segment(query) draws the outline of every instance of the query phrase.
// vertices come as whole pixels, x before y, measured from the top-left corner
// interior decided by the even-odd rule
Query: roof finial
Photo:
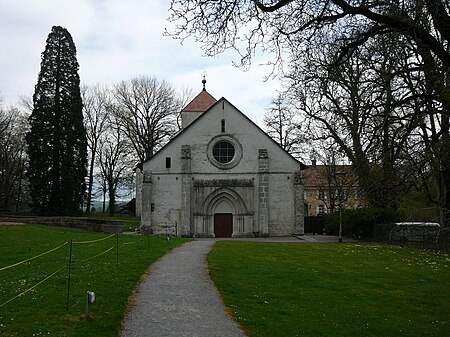
[[[202,83],[203,85],[203,91],[206,91],[206,72],[203,72],[202,76],[203,74],[203,78]]]

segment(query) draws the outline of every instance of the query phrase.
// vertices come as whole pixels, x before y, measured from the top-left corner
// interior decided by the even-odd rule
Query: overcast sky
[[[231,52],[214,58],[204,57],[200,46],[192,38],[181,45],[179,41],[163,36],[164,28],[170,29],[172,24],[167,21],[170,0],[0,0],[0,93],[4,105],[16,104],[20,95],[32,96],[40,67],[40,60],[47,37],[53,25],[65,27],[71,34],[77,48],[77,58],[80,65],[79,73],[83,84],[112,84],[141,75],[155,77],[161,80],[166,80],[178,88],[191,87],[196,95],[201,89],[202,73],[207,72],[207,91],[217,99],[225,97],[254,121],[261,125],[265,108],[280,89],[279,80],[262,81],[271,72],[269,67],[259,65],[264,62],[262,57],[256,60],[248,72],[233,67],[232,60],[238,60],[238,56]]]

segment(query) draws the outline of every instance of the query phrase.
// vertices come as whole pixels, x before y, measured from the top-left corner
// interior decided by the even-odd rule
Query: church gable
[[[286,152],[263,131],[234,106],[223,97],[205,111],[193,111],[199,115],[180,131],[169,143],[143,164],[141,203],[142,207],[141,220],[143,228],[153,234],[171,234],[179,236],[214,237],[273,236],[299,234],[303,234],[303,186],[298,176],[302,164]]]
[[[263,131],[242,113],[224,98],[221,99],[205,112],[189,126],[183,130],[152,158],[145,166],[157,171],[167,169],[166,161],[171,157],[173,171],[181,168],[181,162],[177,159],[182,145],[190,145],[192,154],[192,170],[197,173],[206,170],[213,172],[224,172],[255,171],[257,167],[257,160],[259,153],[259,149],[265,149],[271,159],[271,170],[282,172],[291,172],[299,170],[301,164],[294,158],[286,152]],[[233,158],[226,158],[232,154]]]

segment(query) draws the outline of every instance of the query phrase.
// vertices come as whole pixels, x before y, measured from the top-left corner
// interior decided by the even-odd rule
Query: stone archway
[[[216,209],[220,204],[224,202],[229,204],[233,213],[247,213],[247,207],[244,201],[240,195],[233,190],[229,188],[219,188],[214,191],[208,195],[205,199],[202,205],[202,212],[205,214],[214,214]]]
[[[221,188],[212,192],[204,201],[202,207],[202,212],[205,214],[210,214],[213,221],[212,229],[216,237],[230,237],[236,234],[234,219],[235,219],[237,215],[247,213],[247,208],[242,197],[233,190],[229,188]]]
[[[236,213],[236,210],[234,206],[227,197],[219,198],[215,204],[215,208],[213,211],[214,217],[213,228],[215,237],[231,237],[233,233],[233,213]]]

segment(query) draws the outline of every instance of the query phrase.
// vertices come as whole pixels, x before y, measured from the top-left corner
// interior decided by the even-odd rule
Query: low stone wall
[[[441,252],[449,254],[450,240],[450,228],[446,227],[441,229],[438,236],[438,250]]]
[[[404,243],[409,242],[417,242],[436,243],[439,232],[441,228],[436,226],[432,226],[420,225],[413,224],[409,225],[401,224],[402,225],[397,225],[391,230],[390,237],[390,241],[395,241]]]
[[[14,223],[35,224],[39,224],[62,227],[82,229],[93,232],[114,233],[122,233],[123,229],[123,221],[115,220],[93,218],[73,217],[48,217],[26,216],[0,215],[0,224],[5,223],[11,224]]]
[[[378,224],[374,226],[374,241],[417,248],[428,249],[448,253],[450,245],[450,228],[446,228],[430,226],[404,225],[398,225],[394,224]]]

